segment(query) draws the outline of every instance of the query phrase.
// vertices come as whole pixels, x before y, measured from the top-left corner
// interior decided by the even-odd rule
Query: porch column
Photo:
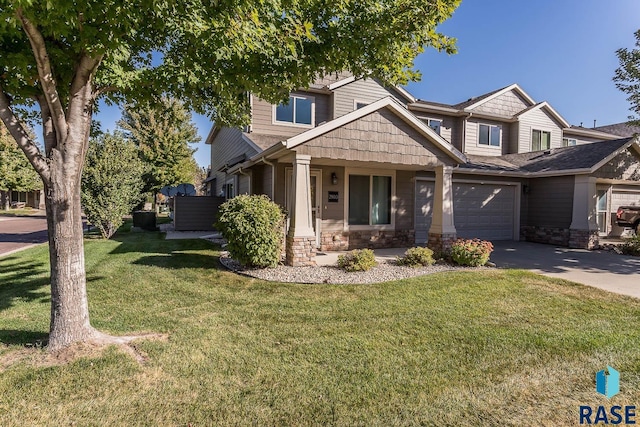
[[[293,164],[293,172],[290,202],[290,223],[286,241],[286,264],[292,266],[304,266],[315,265],[316,239],[312,222],[310,172],[310,163],[311,157],[307,155],[296,154]]]
[[[573,200],[573,209],[572,220],[569,231],[569,247],[573,248],[592,249],[598,245],[598,226],[596,220],[596,205],[597,201],[596,192],[596,178],[585,175],[577,175],[575,178]]]
[[[429,230],[428,245],[431,248],[437,250],[445,250],[450,248],[452,243],[456,238],[456,230],[454,224],[453,197],[452,176],[452,167],[448,166],[438,166],[436,169],[436,176],[434,194],[432,219],[431,226]]]

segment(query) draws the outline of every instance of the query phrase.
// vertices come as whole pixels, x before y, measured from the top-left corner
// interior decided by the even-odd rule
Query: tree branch
[[[120,89],[116,86],[114,85],[110,85],[108,86],[104,86],[97,88],[94,92],[94,100],[95,100],[102,95],[106,93],[119,91],[118,90]]]
[[[15,115],[11,108],[9,98],[0,84],[0,118],[3,122],[19,146],[23,151],[34,168],[40,175],[45,183],[50,182],[50,168],[46,159],[42,154],[40,150],[37,146],[31,139],[21,123]]]
[[[44,39],[41,33],[33,23],[23,15],[21,7],[17,11],[17,15],[28,38],[32,48],[36,62],[40,82],[53,120],[53,124],[58,135],[65,135],[67,132],[67,125],[63,107],[57,89],[56,84],[46,48]]]
[[[41,112],[43,131],[44,146],[45,150],[45,155],[48,157],[53,149],[57,146],[57,141],[55,131],[52,120],[51,114],[45,99],[43,95],[36,96],[36,100],[40,106]]]

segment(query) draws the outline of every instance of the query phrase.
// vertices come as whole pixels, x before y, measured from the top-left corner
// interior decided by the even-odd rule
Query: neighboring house
[[[29,207],[37,209],[45,209],[44,194],[43,190],[34,190],[26,192],[20,191],[8,190],[7,194],[9,205],[12,207]]]
[[[590,129],[572,127],[546,102],[537,103],[516,84],[454,105],[418,100],[400,87],[386,88],[373,79],[358,79],[341,73],[318,81],[307,89],[293,92],[287,105],[272,105],[251,95],[252,122],[246,129],[213,128],[206,142],[211,144],[212,192],[229,198],[242,193],[267,195],[288,210],[287,263],[294,265],[313,263],[315,251],[425,244],[435,248],[447,247],[457,237],[508,240],[524,239],[577,247],[593,247],[600,233],[615,233],[609,218],[621,193],[629,196],[628,202],[640,202],[640,148],[636,140]],[[596,141],[604,141],[594,145],[584,145]]]

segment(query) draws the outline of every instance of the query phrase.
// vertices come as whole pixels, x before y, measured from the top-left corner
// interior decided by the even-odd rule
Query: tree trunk
[[[0,192],[0,204],[2,209],[8,211],[10,208],[10,201],[9,194],[8,190],[3,190],[1,191]]]
[[[51,185],[45,185],[45,200],[47,215],[51,272],[51,315],[50,332],[48,348],[52,351],[65,347],[76,342],[89,340],[97,336],[97,332],[90,326],[86,288],[86,280],[80,194],[80,175],[82,167],[78,158],[69,158],[56,150],[53,154],[53,163],[57,163],[51,170]]]

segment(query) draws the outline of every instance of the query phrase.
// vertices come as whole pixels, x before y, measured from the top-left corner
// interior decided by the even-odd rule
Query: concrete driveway
[[[36,244],[44,243],[48,240],[47,225],[46,217],[30,216],[32,217],[16,217],[0,216],[0,256],[6,255],[32,246]]]
[[[560,278],[603,289],[608,291],[640,298],[640,257],[634,257],[622,255],[607,251],[591,251],[575,249],[571,249],[549,245],[524,242],[494,242],[494,251],[491,256],[491,260],[500,268],[518,268],[530,270],[547,276]]]

